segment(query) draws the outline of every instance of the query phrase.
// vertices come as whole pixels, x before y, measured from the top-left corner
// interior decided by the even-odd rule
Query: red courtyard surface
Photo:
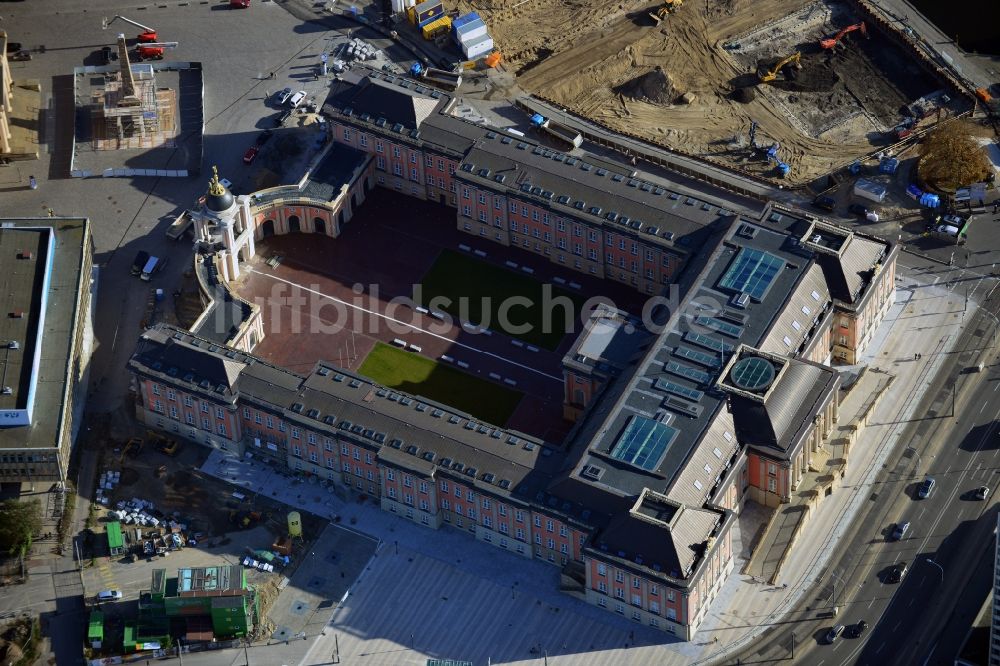
[[[534,277],[544,282],[557,275],[580,285],[584,296],[603,295],[611,297],[619,307],[638,313],[644,297],[628,288],[556,266],[533,254],[503,246],[456,231],[454,210],[434,203],[424,202],[379,188],[365,202],[337,239],[306,233],[272,237],[258,244],[256,258],[244,267],[237,293],[262,307],[266,335],[254,352],[276,364],[305,373],[320,359],[356,371],[376,342],[415,344],[423,355],[459,368],[458,362],[469,364],[467,371],[487,381],[513,380],[524,396],[506,426],[556,443],[562,441],[572,424],[561,418],[563,390],[561,360],[576,335],[567,335],[556,351],[530,351],[497,331],[488,336],[467,331],[456,321],[450,326],[407,305],[389,303],[393,298],[411,297],[413,287],[430,268],[443,248],[458,250],[461,244],[487,252],[485,260],[502,266],[507,259],[534,268]],[[275,255],[282,261],[274,270],[264,262]]]

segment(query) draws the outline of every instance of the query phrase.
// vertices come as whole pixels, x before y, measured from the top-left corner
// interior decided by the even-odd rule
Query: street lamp
[[[938,563],[928,556],[925,560],[928,563],[933,565],[939,569],[941,577],[941,582],[943,585],[944,579],[944,571],[943,566]]]

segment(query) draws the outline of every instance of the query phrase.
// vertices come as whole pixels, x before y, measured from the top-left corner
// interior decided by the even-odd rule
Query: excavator
[[[663,0],[663,4],[647,14],[658,24],[683,5],[683,0]]]
[[[763,83],[774,81],[780,72],[784,71],[786,78],[790,80],[795,78],[794,72],[796,68],[801,68],[801,52],[796,52],[780,60],[772,67],[769,70],[766,65],[759,68],[757,74],[759,81]],[[787,70],[784,69],[789,66],[793,66]]]
[[[861,34],[867,37],[867,32],[866,25],[863,21],[858,23],[847,26],[843,28],[830,38],[822,39],[818,44],[824,49],[831,49],[835,47],[843,37],[849,33],[856,31],[860,31]]]
[[[139,43],[153,43],[158,42],[158,35],[155,29],[141,24],[137,22],[119,15],[116,15],[111,19],[104,18],[102,28],[106,29],[115,21],[120,20],[135,26],[143,31],[136,38]]]

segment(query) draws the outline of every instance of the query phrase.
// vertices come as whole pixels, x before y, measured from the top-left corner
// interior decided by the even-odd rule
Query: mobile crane
[[[145,43],[137,45],[137,58],[139,61],[148,60],[158,60],[162,59],[166,49],[176,48],[179,42],[154,42],[152,43]]]
[[[774,66],[769,69],[765,66],[761,66],[758,70],[757,75],[760,82],[764,83],[774,81],[777,77],[779,72],[783,72],[784,68],[791,65],[797,68],[801,68],[801,52],[796,52],[778,61]],[[793,79],[794,75],[789,69],[786,74],[787,79]]]
[[[824,49],[833,49],[846,34],[856,31],[860,31],[861,34],[867,37],[867,32],[866,25],[863,21],[856,24],[850,25],[843,28],[832,37],[821,40],[819,44]]]
[[[107,18],[103,19],[102,28],[106,29],[117,20],[121,20],[137,27],[143,31],[137,37],[137,41],[141,43],[154,43],[158,41],[158,35],[155,29],[144,25],[132,20],[116,14],[112,19],[108,20]]]

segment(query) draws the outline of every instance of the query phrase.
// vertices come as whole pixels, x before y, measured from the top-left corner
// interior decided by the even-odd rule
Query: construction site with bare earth
[[[543,0],[477,0],[462,3],[482,15],[521,89],[616,131],[761,178],[782,179],[790,186],[800,185],[891,147],[907,135],[969,110],[972,102],[954,90],[946,77],[918,54],[903,35],[875,17],[863,3],[847,0],[664,0],[651,6],[647,0],[626,0],[612,5],[594,0],[554,3]]]

